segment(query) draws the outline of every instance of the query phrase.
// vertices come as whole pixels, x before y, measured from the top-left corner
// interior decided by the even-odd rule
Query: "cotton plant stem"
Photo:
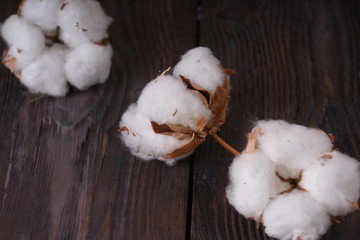
[[[31,103],[39,101],[49,96],[46,94],[39,96],[29,100],[29,103]]]
[[[336,223],[339,224],[341,224],[341,221],[340,221],[334,217],[332,216],[331,215],[331,220]]]
[[[210,134],[218,143],[231,153],[235,156],[237,156],[241,154],[240,152],[239,152],[227,143],[220,137],[217,134],[213,133],[211,134]]]

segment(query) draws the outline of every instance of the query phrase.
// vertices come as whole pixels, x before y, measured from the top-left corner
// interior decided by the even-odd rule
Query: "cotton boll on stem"
[[[315,199],[305,192],[293,191],[293,192],[285,194],[279,196],[268,205],[263,214],[263,223],[265,227],[265,231],[269,236],[281,239],[282,240],[298,239],[307,240],[315,240],[325,233],[331,224],[330,219],[325,210]]]
[[[326,153],[320,157],[313,166],[304,172],[303,179],[301,183],[303,187],[307,189],[315,199],[325,206],[328,213],[333,216],[344,216],[355,209],[352,204],[358,201],[360,193],[360,164],[357,160],[350,157],[337,151],[332,151],[334,152]]]
[[[46,48],[40,56],[22,70],[21,74],[21,78],[24,85],[32,92],[38,94],[45,94],[53,96],[65,96],[68,90],[68,87],[63,70],[63,66],[65,59],[66,49],[63,45],[55,44],[50,48]]]
[[[214,93],[198,84],[200,78],[195,80],[186,78],[178,72],[179,75],[162,74],[146,86],[142,92],[137,103],[137,111],[150,122],[153,132],[157,135],[163,135],[171,137],[180,141],[186,140],[179,148],[175,148],[165,154],[157,156],[151,153],[154,159],[165,160],[179,159],[189,154],[203,142],[208,134],[215,136],[219,139],[216,133],[224,122],[226,117],[226,110],[230,89],[229,77],[218,61],[216,60],[217,66],[222,72],[221,79],[206,79],[206,81],[213,81]],[[205,73],[199,64],[195,69],[191,69],[188,71],[199,71],[198,77]],[[122,122],[120,126],[121,132],[133,130]],[[217,59],[212,55],[209,49],[203,48],[211,59]],[[125,143],[129,148],[133,149],[128,143],[124,140]],[[140,154],[150,155],[144,152]]]
[[[24,19],[16,15],[12,15],[4,23],[1,28],[1,34],[4,39],[9,46],[8,50],[4,52],[3,63],[12,71],[19,72],[27,65],[35,59],[42,52],[45,47],[45,38],[43,34],[40,29],[29,23]]]
[[[26,20],[39,27],[41,30],[46,32],[53,31],[57,28],[58,13],[63,2],[62,0],[25,0],[20,9],[20,13]]]
[[[113,52],[111,45],[102,46],[92,43],[84,43],[69,51],[66,57],[64,68],[66,78],[70,84],[81,90],[85,90],[91,86],[99,83],[103,84],[108,77],[110,72],[112,52]]]
[[[71,47],[75,47],[82,43],[91,41],[92,42],[99,43],[103,42],[104,39],[108,37],[107,33],[107,29],[112,20],[111,18],[106,15],[98,2],[94,0],[86,0],[78,1],[72,0],[74,1],[65,1],[59,12],[58,22],[60,29],[60,39],[64,42]]]

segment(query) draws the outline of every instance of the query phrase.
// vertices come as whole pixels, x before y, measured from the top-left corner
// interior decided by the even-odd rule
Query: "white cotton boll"
[[[281,195],[271,202],[265,210],[263,216],[263,223],[265,227],[265,231],[269,236],[281,239],[282,240],[294,240],[298,239],[307,240],[315,240],[325,233],[329,227],[331,222],[329,217],[322,206],[306,192],[292,191],[293,192]]]
[[[203,116],[208,120],[211,116],[211,111],[204,104],[201,98],[190,90],[187,87],[181,80],[171,76],[158,76],[157,78],[148,83],[142,92],[138,100],[138,107],[140,112],[147,118],[160,124],[180,124],[192,128],[193,130],[197,130],[196,123],[199,117]]]
[[[41,30],[46,31],[50,31],[56,29],[57,25],[57,15],[60,9],[60,7],[63,2],[62,0],[26,0],[22,6],[21,10],[21,14],[25,19],[34,24],[40,27]]]
[[[71,50],[68,54],[67,54],[64,67],[65,75],[69,83],[77,88],[81,90],[85,90],[91,86],[100,83],[104,83],[108,77],[110,72],[112,52],[112,48],[110,44],[103,46],[91,43],[84,43]]]
[[[281,120],[273,120],[267,121],[263,120],[256,123],[256,127],[260,128],[262,133],[257,137],[259,148],[263,150],[273,161],[283,165],[295,172],[310,167],[316,160],[319,157],[325,152],[331,151],[333,146],[327,134],[320,130],[311,128],[307,128],[301,125],[291,124]]]
[[[218,59],[214,57],[210,49],[203,47],[198,47],[188,51],[187,53],[182,56],[181,61],[178,62],[174,68],[173,74],[176,76],[182,75],[187,78],[191,80],[191,82],[201,87],[206,89],[212,93],[214,93],[218,87],[223,85],[224,80],[227,76],[224,71]]]
[[[29,23],[24,19],[16,15],[12,15],[4,23],[1,28],[1,34],[4,39],[9,46],[9,49],[5,58],[6,59],[16,58],[15,64],[12,70],[19,71],[22,69],[37,57],[43,50],[45,46],[45,38],[40,29]]]
[[[303,173],[303,177],[300,183],[316,200],[325,206],[328,213],[333,216],[342,216],[354,210],[351,204],[353,202],[357,202],[360,194],[360,166],[359,161],[337,151],[333,151],[333,152],[325,154],[323,158],[317,160],[317,162],[310,168]]]
[[[226,190],[226,192],[229,203],[235,207],[237,211],[246,217],[253,218],[258,221],[264,210],[271,200],[276,197],[278,193],[285,189],[279,189],[277,182],[279,181],[275,173],[275,165],[262,151],[256,151],[249,154],[242,154],[236,157],[229,169],[230,183]]]
[[[63,66],[65,57],[66,48],[60,44],[56,44],[50,48],[46,48],[41,55],[21,71],[21,78],[23,83],[30,91],[34,93],[38,93],[47,94],[53,96],[65,96],[68,90],[68,87],[63,70]]]
[[[177,159],[166,159],[161,157],[181,147],[189,141],[189,139],[179,140],[174,137],[161,134],[155,134],[151,126],[149,119],[145,118],[139,111],[136,104],[131,104],[123,115],[120,123],[120,127],[126,126],[128,131],[121,131],[121,137],[126,146],[130,148],[132,154],[141,158],[145,160],[157,159],[162,160],[168,164],[173,165]],[[183,158],[189,154],[182,156]]]
[[[59,11],[59,15],[58,22],[60,29],[60,39],[70,46],[74,47],[82,43],[91,41],[94,42],[100,42],[107,37],[107,29],[112,20],[111,18],[106,15],[101,7],[100,3],[94,0],[87,0],[77,1],[65,1],[66,5]]]

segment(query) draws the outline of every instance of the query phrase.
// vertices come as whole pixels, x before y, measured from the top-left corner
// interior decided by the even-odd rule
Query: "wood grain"
[[[0,100],[1,111],[0,126],[0,200],[0,239],[185,239],[189,173],[189,160],[185,160],[171,169],[160,162],[143,162],[131,156],[118,139],[117,125],[121,115],[131,102],[135,101],[141,89],[160,72],[176,62],[182,53],[196,44],[196,4],[192,1],[110,1],[103,0],[102,4],[106,12],[114,18],[110,30],[111,40],[114,50],[113,62],[110,77],[104,85],[94,87],[85,92],[74,91],[65,97],[57,98],[49,97],[33,103],[28,102],[34,97],[1,65],[0,72],[1,79]],[[7,0],[2,2],[1,21],[16,10],[15,3]]]
[[[220,1],[202,0],[203,16],[201,22],[200,44],[210,48],[226,67],[235,69],[237,73],[231,80],[232,89],[227,121],[218,134],[239,150],[243,149],[245,144],[245,133],[251,129],[252,122],[257,119],[284,119],[295,123],[319,127],[336,135],[336,145],[352,156],[359,159],[360,128],[359,97],[360,65],[359,61],[360,53],[359,48],[360,30],[359,4],[352,1],[268,1],[264,0],[254,1]],[[191,239],[267,239],[262,228],[257,231],[255,222],[243,218],[226,202],[225,189],[228,183],[228,169],[233,157],[213,141],[208,141],[195,153]],[[360,213],[358,211],[341,219],[341,224],[332,224],[331,230],[321,239],[358,239],[360,235]]]
[[[4,66],[0,65],[0,239],[122,239],[131,240],[146,239],[253,240],[268,239],[263,228],[257,229],[256,223],[239,215],[226,199],[225,190],[228,183],[228,168],[234,158],[210,138],[188,158],[171,167],[156,161],[145,162],[133,157],[121,143],[117,135],[118,121],[128,106],[137,99],[144,85],[169,66],[173,66],[185,51],[198,45],[209,47],[225,66],[236,70],[236,74],[231,78],[232,88],[227,120],[218,134],[238,150],[244,149],[246,132],[251,129],[253,120],[277,118],[322,129],[336,136],[335,144],[351,156],[360,159],[360,17],[360,2],[345,0],[305,0],[301,1],[269,0],[203,0],[199,1],[147,0],[125,1],[101,0],[104,10],[114,19],[109,31],[114,52],[111,74],[106,83],[83,92],[73,90],[68,96],[60,98],[47,98],[34,102],[29,101],[34,98]],[[334,224],[322,240],[356,240],[360,238],[360,214],[359,211],[340,219],[342,224]],[[3,0],[0,11],[0,22],[16,11],[18,2]],[[0,50],[6,45],[0,40]]]

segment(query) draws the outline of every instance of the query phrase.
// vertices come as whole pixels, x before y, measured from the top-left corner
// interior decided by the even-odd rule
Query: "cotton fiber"
[[[68,87],[62,67],[64,63],[66,54],[65,47],[59,44],[56,44],[51,47],[45,49],[39,57],[32,62],[22,70],[22,80],[24,85],[32,92],[38,94],[49,94],[53,96],[65,96],[68,90]]]
[[[287,193],[279,196],[270,203],[266,208],[263,215],[263,223],[265,227],[265,231],[269,236],[281,239],[296,240],[296,239],[309,240],[318,239],[326,232],[330,225],[330,219],[323,207],[309,194],[305,192],[300,192],[297,190],[291,193]]]
[[[39,27],[41,30],[46,32],[53,31],[57,28],[58,24],[58,13],[61,6],[64,0],[26,0],[21,8],[21,15],[29,22]]]
[[[276,183],[278,180],[275,171],[275,166],[267,156],[262,151],[258,151],[253,153],[240,155],[234,159],[234,161],[229,170],[230,172],[231,184],[227,189],[227,196],[230,202],[236,209],[241,214],[248,218],[252,218],[259,221],[263,211],[270,202],[272,198],[276,197],[283,189]]]
[[[69,83],[77,88],[81,90],[85,90],[89,87],[98,83],[104,83],[108,76],[110,71],[112,52],[112,48],[110,44],[103,46],[88,42],[89,43],[84,43],[72,49],[70,49],[67,55],[64,67],[65,75]]]
[[[1,34],[4,39],[8,45],[8,50],[5,50],[4,57],[3,61],[5,64],[14,59],[14,64],[9,66],[10,70],[17,72],[19,72],[26,66],[30,63],[38,56],[39,56],[45,47],[45,38],[40,29],[28,22],[24,19],[16,15],[12,15],[4,23],[1,28]]]
[[[329,153],[325,153],[322,157],[318,158],[314,165],[304,172],[302,183],[302,186],[319,202],[324,205],[328,213],[333,216],[343,216],[354,210],[352,204],[358,201],[360,193],[360,166],[359,162],[342,153],[335,151]]]
[[[103,39],[107,38],[107,29],[112,20],[111,18],[106,15],[98,2],[94,0],[73,0],[71,1],[65,1],[65,6],[59,11],[58,20],[58,24],[60,28],[60,39],[64,42],[71,47],[75,47],[80,44],[86,42],[90,42],[101,43]]]
[[[203,47],[199,47],[191,50],[181,57],[181,61],[178,62],[174,68],[173,74],[176,76],[182,75],[187,78],[193,80],[192,83],[197,85],[208,90],[209,92],[214,93],[218,87],[223,84],[224,73],[224,69],[222,68],[219,60],[213,56],[211,50],[207,48]]]

